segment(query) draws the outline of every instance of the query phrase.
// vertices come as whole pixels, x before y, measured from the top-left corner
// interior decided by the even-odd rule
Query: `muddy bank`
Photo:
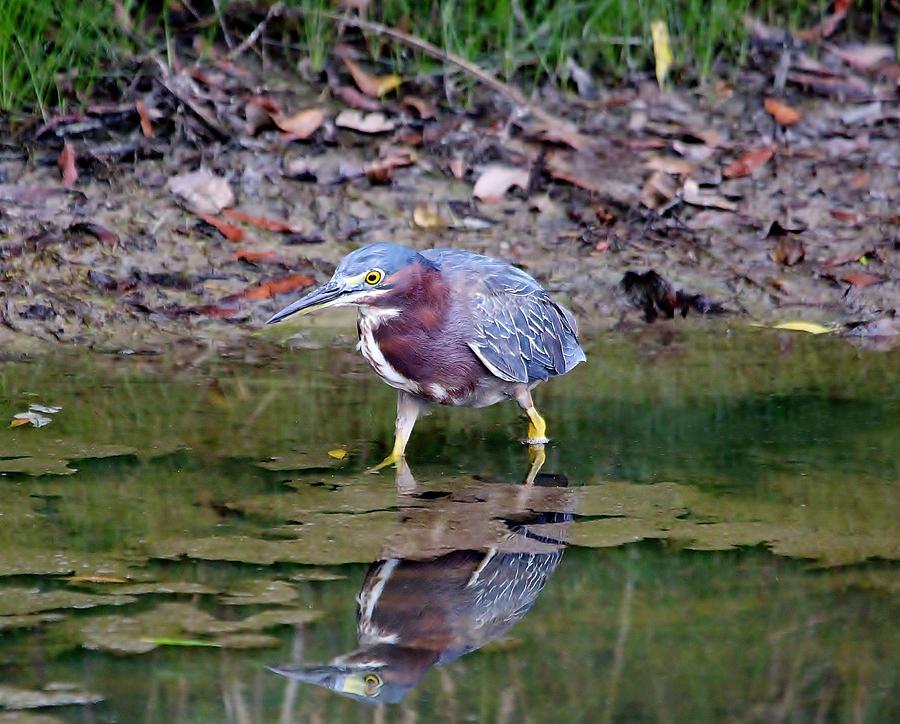
[[[378,99],[350,93],[351,78],[308,83],[266,75],[246,61],[239,70],[196,64],[178,74],[148,78],[135,102],[53,121],[20,143],[3,145],[0,163],[0,342],[5,350],[27,349],[48,341],[111,351],[151,352],[182,345],[225,349],[244,346],[273,311],[328,276],[343,254],[362,244],[388,239],[422,248],[448,244],[502,257],[525,268],[574,309],[588,335],[622,324],[644,324],[642,311],[619,285],[625,272],[654,270],[677,288],[723,306],[737,323],[799,321],[858,326],[891,340],[897,336],[896,310],[900,299],[900,121],[896,86],[870,81],[865,95],[837,97],[789,85],[784,104],[795,116],[765,103],[772,90],[766,73],[749,71],[703,90],[661,92],[650,82],[609,90],[590,101],[547,91],[538,100],[557,122],[524,120],[501,98],[482,94],[467,111],[451,106],[433,83],[408,81],[401,92]],[[215,190],[186,175],[200,168],[219,181]]]

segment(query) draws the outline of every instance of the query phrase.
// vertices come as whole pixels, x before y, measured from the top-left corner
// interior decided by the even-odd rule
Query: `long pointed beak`
[[[334,688],[340,674],[335,668],[325,665],[318,666],[268,666],[267,668],[271,671],[287,678],[321,686],[328,688]]]
[[[343,287],[333,280],[331,280],[284,308],[267,320],[266,324],[274,324],[294,314],[304,312],[310,312],[333,303],[339,299],[344,293]]]

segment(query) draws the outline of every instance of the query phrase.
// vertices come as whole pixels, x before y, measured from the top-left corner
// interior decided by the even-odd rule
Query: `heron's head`
[[[344,258],[329,281],[281,310],[268,320],[267,324],[276,323],[292,315],[330,307],[354,305],[359,306],[375,306],[382,302],[419,267],[427,268],[434,266],[415,250],[398,244],[388,243],[376,243],[355,250]]]
[[[299,666],[271,666],[270,670],[291,679],[323,687],[345,696],[369,703],[399,703],[438,657],[434,652],[387,645],[377,645],[363,648],[336,658],[326,665]]]

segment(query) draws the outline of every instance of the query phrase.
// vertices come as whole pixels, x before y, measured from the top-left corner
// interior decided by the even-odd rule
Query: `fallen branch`
[[[246,38],[236,47],[231,50],[227,56],[228,60],[233,61],[242,54],[250,47],[255,44],[259,37],[264,31],[268,23],[275,17],[280,16],[284,9],[284,5],[282,1],[270,6],[266,15]]]

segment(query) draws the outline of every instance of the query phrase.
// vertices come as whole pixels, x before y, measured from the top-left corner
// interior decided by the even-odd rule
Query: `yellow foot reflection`
[[[532,485],[536,477],[546,461],[546,455],[543,443],[534,445],[529,445],[529,468],[524,481],[525,485]]]
[[[395,452],[391,452],[385,459],[375,466],[369,468],[366,472],[371,473],[376,473],[384,469],[393,465],[399,465],[400,462],[404,461],[404,456]]]

